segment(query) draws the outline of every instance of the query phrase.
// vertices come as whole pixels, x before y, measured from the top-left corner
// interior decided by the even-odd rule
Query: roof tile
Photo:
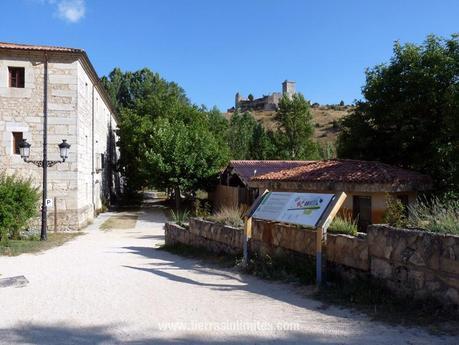
[[[41,45],[36,45],[20,44],[4,42],[0,42],[0,49],[4,49],[27,50],[31,50],[59,52],[70,52],[81,53],[85,51],[82,49],[66,47],[53,46]]]
[[[409,182],[413,182],[431,184],[432,180],[429,176],[413,171],[386,164],[380,162],[370,161],[336,159],[334,160],[312,161],[305,161],[299,166],[276,171],[254,176],[251,180],[258,181],[281,181],[304,182],[331,182],[354,183],[389,183],[393,184]]]

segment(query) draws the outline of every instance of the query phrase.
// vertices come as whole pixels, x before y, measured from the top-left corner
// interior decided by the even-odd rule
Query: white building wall
[[[76,229],[85,226],[94,217],[94,211],[102,207],[101,186],[103,182],[103,171],[95,170],[93,183],[93,160],[95,169],[97,154],[106,153],[109,120],[114,121],[114,117],[110,114],[109,107],[98,92],[90,75],[76,54],[48,54],[48,160],[60,160],[59,153],[57,145],[64,139],[71,145],[69,157],[65,163],[58,164],[48,169],[48,197],[55,200],[56,209],[49,209],[48,227],[52,231],[56,215],[58,230]],[[19,155],[13,154],[12,132],[21,132],[31,145],[31,160],[42,160],[42,155],[44,88],[44,52],[5,51],[1,49],[0,54],[0,172],[4,172],[32,178],[33,182],[41,188],[42,178],[42,169],[24,162]],[[11,88],[8,84],[8,66],[25,68],[25,88]],[[92,127],[93,105],[93,91],[94,93],[94,137]],[[91,154],[94,144],[94,156]]]
[[[94,83],[89,77],[83,64],[78,63],[78,83],[79,87],[78,98],[78,132],[78,157],[79,161],[78,178],[79,183],[78,204],[83,213],[88,212],[90,218],[93,214],[88,209],[98,211],[108,204],[109,198],[108,174],[110,171],[109,154],[108,149],[110,144],[109,139],[109,135],[116,127],[116,122],[114,116],[110,111],[110,108]]]

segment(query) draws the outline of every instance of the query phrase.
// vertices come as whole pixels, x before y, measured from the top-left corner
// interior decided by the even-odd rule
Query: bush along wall
[[[26,227],[30,219],[34,217],[38,214],[39,201],[40,197],[38,189],[33,186],[30,180],[2,174],[0,177],[0,235],[2,244],[7,244],[9,239],[20,239],[20,231]]]

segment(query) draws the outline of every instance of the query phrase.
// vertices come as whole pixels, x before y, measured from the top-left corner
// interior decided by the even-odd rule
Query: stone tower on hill
[[[235,96],[235,106],[227,111],[232,112],[236,110],[245,111],[251,110],[255,110],[274,111],[278,109],[279,102],[283,95],[287,95],[290,99],[296,92],[295,86],[296,82],[292,81],[285,80],[282,84],[282,92],[275,92],[270,95],[264,95],[260,98],[255,99],[251,100],[245,98],[238,92]]]
[[[296,92],[296,82],[292,81],[289,81],[285,80],[282,84],[282,92],[285,96],[285,93],[290,99]]]

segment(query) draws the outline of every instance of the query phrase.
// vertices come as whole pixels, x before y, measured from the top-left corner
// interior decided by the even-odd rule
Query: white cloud
[[[72,23],[76,23],[82,19],[85,15],[86,8],[84,0],[60,0],[56,1],[50,0],[51,4],[57,5],[57,16],[64,20]]]

